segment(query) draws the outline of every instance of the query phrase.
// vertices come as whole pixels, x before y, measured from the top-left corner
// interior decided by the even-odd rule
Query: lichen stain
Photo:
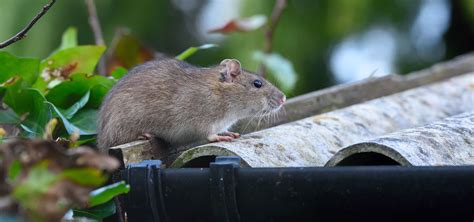
[[[283,152],[285,151],[285,147],[283,145],[279,144],[277,144],[277,147],[278,151]]]
[[[474,90],[474,82],[473,82],[469,84],[469,88],[472,90]]]
[[[254,144],[254,147],[258,149],[261,148],[262,148],[266,145],[262,143],[256,143],[258,144]]]
[[[313,122],[319,125],[320,125],[323,120],[332,120],[339,121],[339,119],[335,117],[324,115],[318,115],[314,117],[313,118]]]

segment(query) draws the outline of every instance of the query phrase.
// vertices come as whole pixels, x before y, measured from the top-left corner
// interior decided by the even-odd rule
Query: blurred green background
[[[373,76],[410,72],[473,50],[474,46],[474,0],[290,0],[275,33],[273,50],[291,61],[297,74],[297,85],[287,93],[293,96],[340,83],[353,81]],[[155,50],[171,55],[177,55],[188,47],[209,43],[217,43],[220,47],[201,51],[187,60],[193,64],[204,66],[218,63],[225,58],[238,58],[248,70],[257,70],[259,62],[254,59],[254,52],[263,48],[263,30],[225,35],[217,34],[207,34],[209,30],[220,27],[231,19],[259,14],[270,16],[274,4],[274,0],[172,0],[168,1],[148,0],[133,1],[125,0],[96,0],[97,9],[107,45],[109,46],[118,27],[127,27],[132,34]],[[51,10],[30,31],[27,38],[3,49],[19,56],[44,58],[60,44],[61,35],[69,26],[78,27],[80,44],[94,44],[94,38],[88,23],[88,15],[85,2],[81,0],[58,0]],[[48,0],[0,0],[0,41],[6,40],[24,27]]]

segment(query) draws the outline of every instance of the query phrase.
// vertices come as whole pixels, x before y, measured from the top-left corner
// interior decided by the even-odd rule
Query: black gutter
[[[396,221],[407,220],[430,221],[474,221],[474,166],[434,167],[401,167],[397,166],[333,167],[279,168],[239,168],[238,158],[219,157],[207,168],[160,169],[161,162],[156,160],[132,165],[122,172],[122,178],[131,185],[131,192],[121,199],[129,221],[284,221]]]

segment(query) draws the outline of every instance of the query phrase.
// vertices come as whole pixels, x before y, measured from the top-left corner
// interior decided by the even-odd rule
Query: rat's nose
[[[284,104],[286,100],[286,96],[284,95],[281,97],[280,97],[279,101],[278,99],[279,105],[283,105]]]

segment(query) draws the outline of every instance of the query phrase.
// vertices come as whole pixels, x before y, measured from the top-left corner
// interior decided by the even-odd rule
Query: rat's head
[[[285,95],[276,87],[262,77],[256,74],[248,72],[242,69],[239,61],[234,59],[224,59],[219,66],[221,87],[231,109],[231,111],[236,112],[242,117],[248,117],[258,115],[265,115],[278,111],[286,101]]]

